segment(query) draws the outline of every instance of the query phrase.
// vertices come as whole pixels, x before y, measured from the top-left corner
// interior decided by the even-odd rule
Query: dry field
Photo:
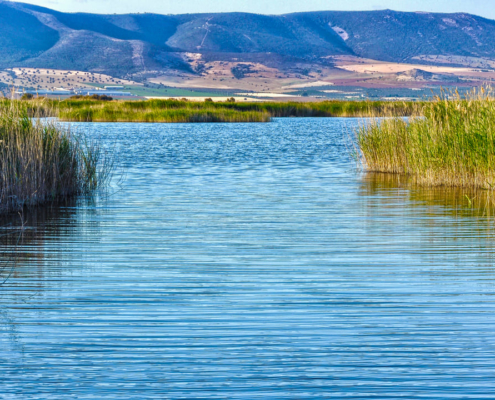
[[[19,68],[0,71],[0,82],[11,86],[20,87],[29,87],[41,90],[50,90],[58,88],[72,89],[83,88],[90,88],[92,84],[117,85],[136,85],[136,83],[131,81],[114,78],[110,76],[102,74],[77,71],[70,71],[47,69]]]
[[[477,82],[489,82],[495,79],[495,70],[477,68],[466,66],[467,67],[455,66],[435,66],[419,64],[405,64],[385,62],[354,57],[346,56],[344,57],[334,57],[332,58],[336,66],[340,69],[370,76],[383,81],[396,79],[396,74],[402,73],[414,70],[420,70],[435,74],[450,75],[457,77],[463,80]],[[470,63],[476,64],[473,60],[469,60],[465,57],[429,56],[431,57],[424,57],[422,61],[447,63],[459,65],[462,60],[464,64]],[[483,65],[486,68],[495,68],[495,61],[489,64],[487,60]]]
[[[442,85],[441,80],[457,82],[466,86],[478,86],[495,82],[495,60],[464,57],[431,56],[420,58],[417,62],[442,62],[446,66],[432,66],[420,64],[404,64],[378,61],[351,56],[327,57],[326,64],[298,64],[285,68],[281,65],[277,68],[256,62],[240,62],[234,58],[230,61],[205,61],[200,54],[188,53],[184,57],[197,74],[183,72],[173,73],[148,79],[150,83],[161,84],[170,87],[189,89],[220,89],[237,92],[236,101],[270,100],[296,100],[301,101],[318,100],[314,97],[304,98],[295,96],[289,93],[321,88],[328,93],[332,93],[332,86],[375,88],[399,88],[420,89],[433,84]],[[89,88],[92,84],[109,85],[141,85],[132,81],[119,79],[106,75],[87,72],[24,68],[16,68],[0,72],[0,83],[18,87],[27,87],[41,90]],[[438,79],[429,78],[427,74],[439,75]],[[203,100],[204,96],[190,97],[190,99]]]
[[[334,67],[301,64],[296,70],[285,71],[269,67],[259,63],[215,61],[211,62],[203,62],[200,54],[189,53],[186,59],[195,70],[201,71],[201,75],[193,75],[185,74],[174,76],[167,75],[151,79],[152,82],[159,83],[169,86],[188,88],[214,88],[247,91],[252,96],[270,98],[284,98],[288,92],[297,91],[319,87],[342,86],[358,86],[370,88],[420,88],[433,84],[439,85],[438,80],[429,80],[422,77],[405,77],[400,75],[417,70],[445,77],[450,77],[464,84],[474,86],[495,81],[495,70],[481,69],[481,66],[495,68],[495,60],[492,65],[486,59],[473,59],[451,57],[437,58],[437,61],[453,65],[439,66],[432,66],[420,64],[405,64],[385,62],[350,56],[328,57],[327,61],[333,63]],[[247,72],[243,75],[242,79],[237,79],[232,70],[240,65],[244,66]],[[307,73],[302,75],[301,71],[306,69]],[[426,59],[422,61],[433,61]],[[462,64],[467,66],[458,66]]]
[[[423,56],[418,56],[413,58],[422,61],[434,63],[451,64],[458,66],[463,66],[471,68],[491,69],[495,68],[495,61],[494,59],[474,57],[458,56],[431,55],[430,55]]]
[[[150,79],[151,82],[181,88],[213,88],[231,90],[249,91],[251,96],[262,97],[283,97],[284,92],[317,86],[330,86],[334,84],[330,78],[347,78],[355,74],[326,67],[315,67],[303,64],[294,70],[285,71],[258,63],[230,61],[221,61],[203,62],[200,54],[188,53],[186,59],[195,71],[200,71],[201,75],[182,74],[175,76],[168,75]],[[234,75],[232,70],[240,67],[245,69],[240,79]],[[307,70],[306,74],[300,72]]]
[[[174,99],[179,100],[186,99],[189,101],[203,102],[207,99],[212,99],[213,102],[225,102],[233,97],[237,103],[241,102],[261,102],[266,100],[255,97],[243,96],[214,97],[212,98],[201,96],[197,96],[193,97],[189,96],[184,97],[184,96],[159,97],[151,96],[145,96],[145,98],[149,100],[158,99]]]
[[[242,91],[249,92],[250,96],[258,98],[278,98],[283,99],[290,92],[319,87],[326,87],[329,91],[331,86],[359,86],[369,88],[420,88],[433,84],[439,85],[438,80],[430,80],[420,76],[403,77],[402,74],[418,70],[448,78],[449,76],[461,83],[474,86],[495,81],[495,71],[477,68],[470,66],[462,67],[455,63],[460,60],[449,58],[452,66],[431,66],[420,64],[405,64],[384,62],[351,56],[328,57],[327,61],[334,66],[300,64],[295,68],[286,70],[271,67],[258,63],[230,61],[221,61],[205,62],[200,54],[188,53],[186,59],[195,70],[202,73],[198,75],[186,74],[160,76],[149,81],[169,86],[184,88],[213,88]],[[235,76],[233,71],[240,66],[244,69],[241,78]],[[474,60],[486,66],[488,61]],[[473,60],[464,60],[465,65],[469,61],[473,64]],[[444,62],[448,58],[437,61]]]

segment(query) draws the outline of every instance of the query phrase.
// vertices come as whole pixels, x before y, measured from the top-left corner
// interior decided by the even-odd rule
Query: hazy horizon
[[[146,1],[126,0],[120,0],[116,5],[114,1],[106,0],[26,0],[22,1],[12,0],[12,1],[37,5],[65,12],[81,12],[111,14],[142,13],[175,14],[224,12],[246,12],[264,14],[282,14],[295,12],[328,11],[358,11],[392,9],[398,11],[416,12],[414,11],[451,13],[462,12],[478,15],[487,18],[495,19],[495,4],[487,6],[486,2],[478,0],[438,0],[434,2],[427,0],[395,1],[391,0],[356,0],[350,5],[339,0],[308,0],[303,2],[292,0],[267,2],[263,0],[252,0],[248,2],[241,0],[213,0],[209,1],[185,0],[178,2],[167,0],[150,0]]]

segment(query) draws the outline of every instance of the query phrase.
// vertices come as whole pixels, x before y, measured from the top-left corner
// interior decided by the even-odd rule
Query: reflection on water
[[[416,186],[407,181],[407,177],[392,174],[366,173],[362,178],[361,195],[368,200],[369,217],[387,218],[389,228],[397,229],[397,225],[401,225],[401,229],[410,230],[406,240],[418,239],[418,252],[425,260],[425,267],[438,260],[442,253],[448,253],[449,263],[442,269],[436,267],[435,275],[459,276],[461,280],[468,275],[473,279],[485,281],[494,279],[495,275],[494,257],[495,253],[495,196],[490,191],[475,189],[439,187],[428,188]]]
[[[83,204],[94,204],[93,199],[72,199],[56,203],[49,206],[31,209],[26,209],[21,213],[4,216],[0,217],[0,239],[1,247],[0,260],[2,267],[0,271],[0,278],[3,288],[18,285],[20,289],[25,288],[26,281],[38,285],[42,285],[49,280],[46,274],[55,270],[49,266],[56,264],[63,266],[65,261],[70,260],[71,255],[67,250],[67,245],[59,239],[64,238],[78,237],[90,241],[98,241],[98,222],[87,223],[87,214],[94,213],[94,207],[81,208]]]
[[[4,285],[13,274],[16,273],[15,268],[17,264],[18,255],[17,252],[18,247],[21,241],[22,233],[21,229],[7,225],[0,228],[0,286]]]
[[[384,200],[384,207],[387,200],[393,199],[402,196],[405,201],[413,202],[419,206],[430,206],[433,213],[447,213],[452,216],[482,217],[486,221],[491,221],[490,218],[495,218],[495,194],[491,191],[479,189],[467,188],[437,187],[419,187],[410,182],[407,176],[403,176],[394,174],[378,173],[366,173],[363,177],[363,186],[362,191],[364,196],[379,195],[385,193]]]
[[[97,224],[86,223],[88,215],[94,212],[93,207],[80,209],[82,204],[89,204],[86,199],[63,201],[48,207],[28,209],[21,213],[4,216],[0,219],[1,232],[0,273],[0,298],[2,306],[0,308],[0,370],[8,366],[21,372],[26,360],[31,354],[25,352],[26,342],[20,328],[21,322],[18,318],[18,311],[24,308],[30,309],[33,315],[42,316],[35,311],[38,303],[43,302],[49,292],[55,288],[62,277],[64,268],[70,267],[74,255],[68,242],[75,236],[80,241],[94,242],[99,237]],[[12,384],[12,390],[7,390],[6,382],[7,374],[0,379],[2,398],[19,398],[15,395],[11,397],[11,393],[24,394],[24,389]]]
[[[0,293],[0,397],[7,399],[219,399],[406,398],[411,399],[494,398],[495,348],[493,212],[479,194],[453,190],[413,188],[393,176],[360,174],[346,151],[346,132],[359,121],[335,119],[288,119],[262,125],[213,125],[80,124],[91,135],[99,135],[108,146],[122,150],[128,173],[122,190],[106,200],[64,205],[24,216],[26,221],[17,269]]]

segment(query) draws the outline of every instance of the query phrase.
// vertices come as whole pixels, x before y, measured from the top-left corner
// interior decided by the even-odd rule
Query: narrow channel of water
[[[107,198],[80,200],[25,216],[26,226],[14,272],[0,290],[0,399],[9,399],[367,399],[483,399],[495,397],[495,239],[493,210],[480,193],[446,190],[410,189],[396,177],[362,174],[349,154],[348,137],[359,120],[341,119],[279,119],[269,124],[75,124],[120,154],[127,173],[119,191]],[[6,275],[17,235],[3,236],[0,277]]]

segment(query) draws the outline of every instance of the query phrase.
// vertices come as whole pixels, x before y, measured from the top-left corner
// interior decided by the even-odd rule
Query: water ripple
[[[358,121],[339,119],[287,119],[268,124],[149,125],[145,124],[74,124],[119,153],[128,171],[122,190],[108,199],[80,200],[28,215],[18,267],[0,293],[0,398],[5,399],[370,399],[485,399],[495,397],[495,367],[494,234],[492,213],[467,208],[462,194],[407,188],[385,177],[363,175],[349,155],[349,136]],[[14,245],[5,242],[6,253]]]

